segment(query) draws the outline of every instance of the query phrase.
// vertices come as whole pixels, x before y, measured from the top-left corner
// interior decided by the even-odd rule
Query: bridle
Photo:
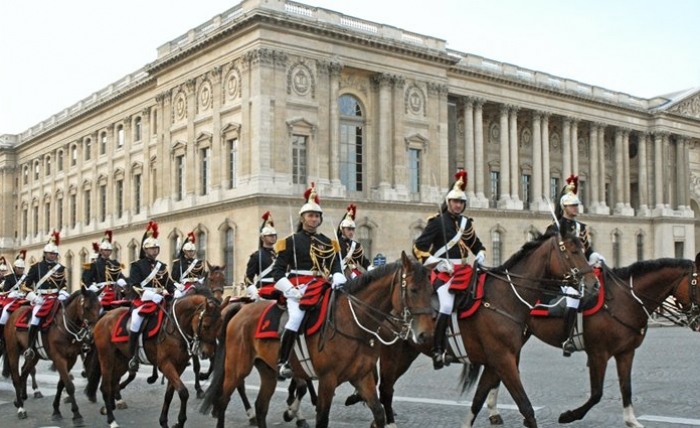
[[[86,318],[86,309],[85,304],[86,300],[85,296],[81,295],[78,302],[79,307],[82,309],[81,324],[79,325],[71,319],[67,317],[67,312],[68,308],[62,300],[61,302],[63,327],[68,334],[74,338],[73,342],[84,343],[88,344],[92,342],[93,338],[91,322]]]
[[[174,299],[172,306],[172,321],[186,345],[187,350],[190,357],[199,353],[202,340],[203,326],[203,321],[206,314],[209,298],[204,297],[206,299],[195,308],[193,318],[197,318],[196,326],[193,330],[193,334],[191,337],[189,334],[185,333],[180,324],[179,317],[177,316],[176,309],[177,303],[181,301],[181,299]]]
[[[700,331],[700,304],[698,304],[698,300],[700,297],[700,292],[698,289],[698,273],[694,263],[691,271],[690,271],[688,279],[688,293],[690,300],[690,305],[686,308],[676,299],[676,309],[680,310],[685,315],[686,319],[684,323],[686,325],[694,331]],[[675,298],[677,294],[678,289],[683,281],[680,281],[673,287],[672,294]]]

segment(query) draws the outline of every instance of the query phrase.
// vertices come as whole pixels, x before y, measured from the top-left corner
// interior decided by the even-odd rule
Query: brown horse
[[[679,311],[686,318],[673,320],[678,324],[688,326],[695,331],[700,330],[700,291],[697,278],[700,267],[700,252],[694,264],[691,260],[665,258],[639,262],[624,268],[605,269],[604,286],[604,304],[602,309],[583,318],[583,336],[587,357],[591,392],[590,397],[581,407],[561,413],[558,423],[569,423],[583,418],[591,408],[602,399],[605,374],[609,358],[615,358],[623,406],[623,417],[626,427],[643,428],[635,416],[632,403],[631,373],[635,351],[644,341],[650,316],[657,308],[669,306],[665,299],[672,296],[677,304],[669,313]],[[529,333],[557,348],[566,338],[562,318],[546,317],[531,317],[528,321]],[[484,395],[492,388],[499,387],[497,377],[481,377],[476,395]],[[493,389],[487,398],[493,421],[498,422],[496,407],[497,390]]]
[[[432,293],[428,270],[419,263],[410,261],[403,252],[401,261],[382,266],[347,283],[331,300],[332,308],[320,332],[306,338],[306,344],[315,373],[319,380],[316,414],[316,428],[328,428],[332,397],[337,386],[347,381],[357,388],[374,414],[373,427],[385,427],[384,412],[379,402],[372,371],[379,356],[378,342],[386,342],[411,335],[414,341],[421,342],[429,341],[434,327],[433,311],[430,305]],[[246,305],[227,323],[225,335],[220,336],[221,346],[217,352],[213,379],[200,410],[206,414],[213,407],[212,414],[218,418],[217,427],[223,428],[225,411],[233,391],[256,366],[262,382],[256,401],[256,416],[259,427],[265,428],[269,403],[277,382],[276,370],[279,340],[255,339],[254,334],[259,319],[266,308],[276,303],[269,301]],[[292,362],[296,377],[307,377],[306,372],[294,357]]]
[[[189,396],[187,389],[180,378],[187,365],[191,354],[198,352],[205,356],[213,355],[216,348],[216,337],[221,321],[219,305],[209,290],[202,288],[173,301],[156,338],[144,339],[144,351],[149,361],[156,365],[168,380],[164,401],[159,421],[161,427],[166,427],[169,407],[176,390],[181,402],[178,421],[173,427],[182,428],[186,420],[186,406]],[[102,380],[101,389],[106,409],[108,424],[113,428],[119,426],[114,418],[115,394],[119,389],[119,380],[128,370],[129,351],[127,342],[112,343],[112,332],[121,315],[128,311],[128,308],[118,308],[105,314],[97,323],[94,330],[95,343],[98,353]],[[90,375],[89,382],[99,382],[99,376]]]
[[[562,283],[574,284],[583,281],[590,288],[598,281],[588,265],[580,241],[573,237],[562,237],[555,233],[541,236],[527,243],[502,266],[486,270],[484,293],[479,309],[471,316],[459,320],[455,326],[456,315],[453,316],[451,328],[451,348],[463,346],[468,358],[462,353],[458,360],[466,364],[463,376],[465,390],[477,379],[480,364],[499,373],[525,419],[524,424],[529,427],[537,427],[533,408],[524,390],[517,366],[517,358],[524,343],[523,334],[531,306],[545,294],[557,294]],[[392,403],[395,383],[421,352],[430,356],[430,345],[419,346],[405,341],[381,348],[379,391],[381,402],[384,406],[389,424],[395,424]],[[473,405],[471,418],[464,426],[470,427],[477,414]]]
[[[59,407],[61,395],[65,387],[73,416],[73,423],[77,426],[82,425],[83,420],[74,396],[75,389],[70,372],[82,350],[83,345],[92,341],[92,326],[98,319],[100,306],[97,294],[82,287],[79,291],[74,292],[67,300],[58,302],[58,308],[53,321],[47,329],[41,331],[41,341],[48,357],[52,362],[60,376],[53,404],[53,419],[58,420],[62,418]],[[19,360],[20,354],[27,348],[27,330],[17,330],[15,322],[32,308],[25,306],[19,308],[11,315],[5,328],[6,356],[9,361],[12,380],[16,393],[15,406],[18,410],[17,416],[21,419],[27,418],[27,412],[23,407],[26,396],[27,378],[41,357],[37,351],[34,358],[25,362],[20,373]]]

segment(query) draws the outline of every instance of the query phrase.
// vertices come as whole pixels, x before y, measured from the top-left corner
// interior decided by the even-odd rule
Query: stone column
[[[664,163],[663,154],[663,143],[664,135],[660,133],[655,133],[654,136],[654,200],[655,207],[654,212],[655,215],[661,215],[659,211],[663,211],[664,206],[663,195],[663,167]]]
[[[542,167],[543,175],[542,179],[543,191],[546,198],[550,199],[550,160],[549,121],[550,113],[544,111],[541,118],[542,152]],[[558,201],[553,201],[554,203],[558,203]]]
[[[605,188],[606,180],[605,173],[606,169],[605,150],[605,124],[600,123],[598,127],[598,142],[599,146],[598,155],[598,161],[600,169],[599,180],[600,203],[596,213],[601,214],[610,214],[610,209],[607,205]]]
[[[498,204],[499,208],[505,208],[510,198],[510,176],[509,154],[508,131],[508,120],[509,108],[505,105],[501,105],[500,108],[499,138],[500,156],[500,193]]]
[[[519,188],[520,172],[519,165],[518,142],[517,117],[518,107],[514,106],[509,106],[509,150],[510,154],[509,158],[510,164],[510,174],[511,186],[510,184],[511,200],[515,205],[510,208],[514,209],[523,209],[523,202],[519,200]]]
[[[638,136],[638,180],[639,202],[639,208],[637,215],[641,217],[646,217],[650,215],[649,206],[648,183],[647,158],[647,133],[640,133]]]
[[[532,119],[533,149],[532,153],[533,159],[532,194],[532,203],[530,206],[531,211],[549,211],[547,204],[543,199],[543,186],[542,149],[541,126],[541,121],[542,113],[535,110],[532,114]]]
[[[572,119],[571,126],[571,153],[572,173],[578,177],[579,171],[579,157],[578,134],[578,130],[579,120],[575,119]]]
[[[589,130],[589,139],[590,151],[589,155],[590,171],[589,187],[590,191],[590,205],[587,210],[594,213],[600,204],[599,182],[600,168],[598,154],[598,125],[591,122]]]
[[[392,122],[394,125],[390,145],[393,151],[393,155],[392,166],[394,164],[392,182],[395,197],[399,200],[410,200],[407,182],[408,184],[408,155],[406,145],[404,139],[404,123],[403,119],[404,115],[404,98],[405,78],[401,76],[393,76]]]
[[[342,65],[337,62],[331,62],[328,66],[330,87],[329,96],[330,129],[329,138],[330,150],[329,148],[330,158],[330,176],[331,186],[335,189],[341,188],[339,158],[340,160],[339,149],[340,145],[339,128],[340,117],[339,112],[339,105],[340,79],[342,69]]]
[[[571,166],[571,146],[570,141],[571,119],[565,116],[562,120],[562,159],[563,163],[562,170],[563,178],[565,179],[570,176],[573,172]]]
[[[485,100],[476,98],[474,106],[474,126],[475,148],[475,186],[476,198],[481,208],[489,208],[489,202],[485,195],[485,175],[484,166],[485,168],[483,125],[483,107]]]
[[[689,175],[686,174],[687,157],[685,155],[685,149],[686,139],[679,136],[676,140],[676,175],[675,177],[677,186],[676,187],[677,209],[684,212],[687,208],[687,203],[685,194],[687,187],[687,182]]]
[[[624,207],[623,177],[624,171],[624,167],[622,143],[622,139],[623,131],[619,128],[615,130],[614,151],[615,166],[614,171],[614,212],[619,215]]]
[[[379,114],[378,128],[379,144],[379,165],[385,166],[392,165],[390,152],[391,144],[391,76],[385,73],[378,73],[373,76],[374,82],[377,84],[379,92],[379,104],[378,108]],[[390,182],[390,176],[391,168],[380,168],[379,183],[379,191],[383,194],[391,187]]]
[[[465,162],[466,169],[468,176],[468,180],[466,190],[469,206],[474,206],[475,192],[475,145],[474,122],[474,99],[467,97],[463,98],[464,112],[463,116],[464,128]]]
[[[630,185],[630,173],[629,150],[629,130],[622,130],[621,144],[622,154],[622,164],[623,168],[622,177],[622,202],[624,206],[620,213],[621,215],[634,216],[634,211],[631,206]]]

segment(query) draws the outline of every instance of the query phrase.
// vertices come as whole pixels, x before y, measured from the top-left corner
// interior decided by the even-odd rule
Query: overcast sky
[[[700,0],[305,0],[304,3],[446,40],[449,48],[532,69],[645,98],[700,86],[700,24]],[[156,48],[237,4],[236,0],[199,0],[191,2],[172,0],[127,0],[111,1],[89,0],[7,0],[0,3],[0,134],[22,132],[156,59]]]

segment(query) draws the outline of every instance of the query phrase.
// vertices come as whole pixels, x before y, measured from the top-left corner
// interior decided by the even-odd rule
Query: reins
[[[92,339],[92,334],[90,324],[85,318],[81,319],[83,325],[79,325],[71,319],[67,317],[67,311],[70,306],[66,306],[64,301],[59,300],[61,307],[61,315],[64,329],[68,334],[74,338],[73,342],[86,343],[90,342]],[[85,301],[85,297],[80,295],[79,306],[82,307]],[[75,304],[72,300],[71,304]]]

